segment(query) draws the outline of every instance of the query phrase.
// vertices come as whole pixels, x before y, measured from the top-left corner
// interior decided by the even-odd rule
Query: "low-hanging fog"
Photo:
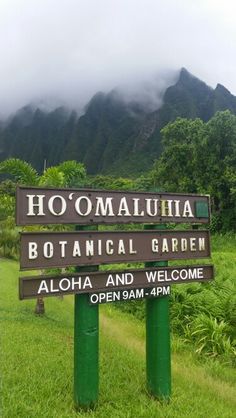
[[[144,105],[154,108],[160,105],[164,89],[176,80],[179,68],[184,67],[214,88],[217,82],[225,85],[232,93],[236,94],[235,63],[236,26],[234,20],[236,6],[233,1],[193,0],[67,0],[0,0],[0,51],[1,55],[0,74],[0,115],[4,117],[27,103],[40,103],[45,106],[55,106],[61,104],[80,110],[98,90],[106,92],[118,87],[126,101],[133,100],[142,101]]]

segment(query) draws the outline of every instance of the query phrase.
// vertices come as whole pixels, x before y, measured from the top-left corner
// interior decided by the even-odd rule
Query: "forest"
[[[140,176],[126,178],[116,176],[99,174],[95,175],[87,175],[85,164],[75,161],[66,161],[52,167],[48,167],[43,173],[38,173],[30,164],[25,161],[13,158],[6,159],[0,163],[0,173],[3,179],[0,185],[1,198],[0,214],[1,222],[9,216],[13,216],[14,196],[16,184],[32,186],[77,187],[87,187],[113,190],[159,191],[206,194],[210,195],[212,212],[210,230],[223,232],[236,231],[236,116],[229,111],[223,111],[215,114],[208,122],[204,122],[200,119],[192,119],[178,118],[173,122],[168,123],[161,131],[163,152],[150,169],[142,172]],[[137,159],[136,164],[142,165]],[[141,166],[138,171],[142,171]]]

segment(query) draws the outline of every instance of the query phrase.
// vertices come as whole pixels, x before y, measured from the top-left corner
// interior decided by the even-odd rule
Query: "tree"
[[[15,182],[23,185],[34,186],[38,184],[39,180],[39,176],[36,170],[30,164],[25,161],[18,159],[14,158],[10,158],[0,163],[0,173],[7,174],[11,176],[14,180]]]
[[[86,170],[84,164],[78,162],[74,160],[70,160],[62,163],[57,166],[58,170],[63,173],[64,177],[65,185],[67,187],[79,187],[83,186],[86,180],[87,176]]]
[[[60,168],[56,167],[48,167],[42,175],[39,180],[39,185],[41,186],[60,187],[64,187],[65,185],[65,177],[63,172],[58,169]]]
[[[0,163],[0,173],[9,174],[16,184],[30,186],[40,186],[63,187],[70,187],[82,185],[86,178],[86,170],[83,164],[72,161],[66,161],[57,166],[47,168],[41,176],[37,172],[29,163],[15,158],[11,158]],[[2,187],[0,190],[0,203],[2,204],[5,215],[10,213],[13,219],[15,203],[15,198],[11,196],[12,187],[7,188]],[[0,242],[6,242],[6,245],[2,244],[5,255],[6,253],[6,249],[11,248],[9,241],[13,236],[6,227],[5,230],[1,232]],[[43,314],[45,311],[43,298],[38,298],[37,301],[35,311],[38,314]],[[3,215],[0,207],[0,218]],[[12,252],[16,248],[12,245]],[[5,191],[1,195],[1,189]],[[12,182],[7,184],[12,186]],[[14,242],[18,242],[15,239]]]
[[[178,118],[175,122],[170,123],[161,131],[162,135],[163,152],[159,160],[155,162],[152,172],[153,183],[167,191],[177,192],[204,193],[211,195],[212,201],[213,216],[217,221],[217,227],[225,230],[232,229],[236,230],[236,211],[235,188],[236,166],[236,116],[230,113],[230,111],[218,112],[206,123],[199,119],[191,120]]]
[[[204,169],[198,177],[199,188],[203,190],[207,190],[214,196],[216,210],[220,207],[223,199],[228,199],[229,195],[229,186],[227,178],[225,175],[228,169],[235,171],[236,167],[235,163],[236,157],[236,117],[228,111],[223,112],[217,112],[213,118],[206,124],[207,134],[204,142],[202,140],[201,148],[198,152],[198,160],[201,160]]]
[[[87,175],[86,170],[84,164],[78,162],[74,160],[66,161],[62,163],[57,166],[52,167],[48,167],[41,176],[37,172],[31,165],[25,161],[18,159],[14,158],[10,158],[0,163],[0,173],[9,175],[15,182],[20,185],[35,186],[41,185],[45,186],[60,187],[76,187],[81,186],[85,182]]]
[[[184,192],[193,193],[197,191],[197,185],[196,183],[197,175],[196,171],[199,170],[197,161],[197,149],[205,132],[204,123],[199,119],[192,120],[177,118],[175,122],[170,123],[161,131],[162,137],[162,141],[164,150],[159,160],[156,161],[153,168],[152,175],[154,185],[162,188],[167,191],[174,192]]]

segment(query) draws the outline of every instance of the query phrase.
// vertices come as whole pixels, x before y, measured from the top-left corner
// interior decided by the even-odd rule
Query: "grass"
[[[100,387],[99,404],[95,411],[75,412],[73,402],[73,296],[68,296],[63,299],[53,298],[46,299],[46,315],[37,317],[34,313],[35,301],[19,301],[17,293],[18,283],[18,263],[0,258],[1,302],[0,308],[1,334],[1,383],[2,417],[7,418],[31,418],[113,417],[128,417],[199,418],[235,418],[236,402],[236,378],[233,369],[211,361],[202,364],[180,340],[173,338],[172,373],[172,401],[168,404],[162,404],[147,395],[145,384],[145,329],[140,321],[114,309],[112,304],[100,307]]]

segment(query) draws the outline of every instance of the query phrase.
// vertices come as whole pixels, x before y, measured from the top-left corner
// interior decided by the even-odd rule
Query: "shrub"
[[[195,317],[187,326],[185,331],[186,337],[186,341],[193,342],[196,349],[196,353],[200,354],[204,353],[209,356],[214,357],[221,355],[225,355],[235,360],[236,352],[236,347],[230,336],[230,328],[228,324],[223,320],[219,321],[217,319],[202,313]]]

